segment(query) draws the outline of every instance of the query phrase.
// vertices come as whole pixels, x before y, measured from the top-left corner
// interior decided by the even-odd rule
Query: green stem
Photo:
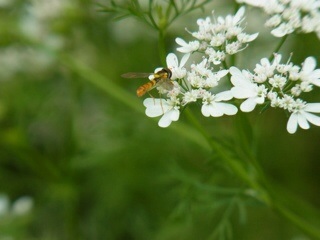
[[[226,152],[221,145],[214,141],[203,127],[194,116],[189,109],[186,109],[186,113],[189,120],[208,142],[212,150],[216,152],[220,157],[233,171],[238,177],[246,183],[258,193],[261,201],[273,209],[290,222],[295,225],[309,236],[314,237],[312,238],[320,239],[320,232],[317,227],[314,226],[314,224],[310,224],[307,220],[295,213],[284,205],[279,203],[276,196],[281,194],[275,194],[268,184],[264,175],[257,161],[246,161],[250,163],[250,167],[254,169],[255,173],[259,173],[259,180],[263,179],[262,180],[262,184],[255,178],[250,176],[250,174],[247,170],[243,165],[243,160],[241,163],[240,159],[235,159]]]
[[[204,137],[207,141],[213,151],[214,151],[219,155],[222,160],[226,162],[229,167],[233,170],[233,172],[237,174],[237,176],[258,192],[261,199],[266,205],[270,205],[270,200],[268,195],[262,186],[261,187],[257,180],[249,175],[248,172],[241,162],[237,159],[233,159],[235,158],[227,153],[220,144],[213,140],[208,133],[194,116],[190,110],[186,109],[185,111],[189,120],[199,131]],[[254,172],[258,172],[258,169],[257,171]],[[253,165],[252,168],[254,168]]]
[[[282,37],[280,41],[273,52],[272,53],[269,58],[269,61],[272,61],[274,57],[274,53],[277,53],[281,48],[286,40],[288,36],[289,35],[284,35],[286,36]]]
[[[159,54],[161,62],[163,66],[166,66],[166,55],[165,38],[165,31],[163,29],[159,29],[159,33],[158,46]]]
[[[274,208],[280,215],[295,225],[309,236],[315,239],[320,239],[320,231],[318,227],[316,227],[310,223],[300,218],[297,214],[290,210],[282,204],[280,204],[277,202],[276,201]]]

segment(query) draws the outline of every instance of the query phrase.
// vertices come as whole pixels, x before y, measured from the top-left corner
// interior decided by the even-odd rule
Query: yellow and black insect
[[[168,90],[172,90],[173,86],[174,86],[171,80],[172,74],[171,70],[168,68],[164,68],[154,73],[143,73],[131,72],[120,75],[125,78],[146,78],[151,76],[151,80],[149,82],[142,85],[138,88],[136,92],[138,97],[142,96],[157,86],[161,86],[165,89]]]

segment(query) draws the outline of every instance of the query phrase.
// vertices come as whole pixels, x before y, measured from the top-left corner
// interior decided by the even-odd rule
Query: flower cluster
[[[246,70],[241,70],[234,66],[228,68],[226,62],[228,56],[239,52],[247,47],[249,42],[253,41],[259,34],[244,34],[244,29],[240,25],[243,21],[245,9],[241,7],[234,16],[218,17],[215,21],[209,18],[197,20],[199,30],[191,33],[196,40],[188,43],[179,37],[175,40],[180,46],[176,49],[185,54],[179,63],[177,56],[171,52],[167,57],[167,66],[172,72],[171,84],[158,84],[157,89],[163,98],[147,98],[144,102],[147,116],[152,117],[162,116],[158,124],[162,127],[167,127],[174,121],[179,120],[180,112],[186,105],[197,102],[201,107],[201,113],[206,117],[220,117],[224,115],[235,115],[239,109],[232,103],[233,99],[240,99],[244,100],[239,107],[242,112],[252,112],[258,105],[262,105],[282,109],[288,112],[290,116],[287,125],[287,131],[294,134],[298,127],[305,129],[310,128],[310,123],[320,127],[320,117],[313,113],[320,113],[320,103],[308,103],[301,99],[299,95],[312,91],[315,87],[320,87],[320,69],[316,69],[316,59],[312,57],[307,57],[300,67],[289,61],[281,63],[282,54],[274,54],[272,60],[262,58],[252,71]],[[185,66],[190,56],[195,52],[202,54],[202,59],[198,62],[194,62],[187,68]],[[230,89],[223,89],[220,84],[222,79],[228,77],[232,85]],[[283,1],[282,5],[289,2],[294,6],[294,1]],[[218,70],[214,69],[216,65],[220,65]],[[160,71],[156,68],[155,72]]]
[[[234,105],[224,102],[233,98],[231,91],[225,91],[215,94],[211,90],[218,85],[219,81],[226,75],[228,74],[228,70],[221,70],[215,73],[206,59],[198,64],[192,64],[188,72],[184,66],[184,64],[189,54],[184,56],[180,64],[178,62],[177,56],[171,52],[167,57],[167,66],[172,72],[173,79],[179,80],[172,82],[172,88],[162,87],[163,84],[158,86],[158,90],[162,95],[166,95],[167,99],[158,98],[158,99],[148,98],[144,100],[144,105],[146,108],[146,115],[150,117],[157,117],[163,115],[158,123],[160,127],[168,127],[172,121],[176,121],[179,119],[180,109],[190,103],[201,101],[202,105],[201,111],[204,116],[209,117],[209,116],[218,117],[225,115],[232,115],[236,114],[238,110]],[[178,79],[175,77],[179,76]]]
[[[167,99],[155,99],[149,98],[144,101],[146,108],[146,114],[150,117],[155,117],[163,115],[159,122],[159,126],[166,127],[170,125],[172,121],[179,120],[180,110],[188,104],[196,102],[201,103],[201,113],[206,117],[219,117],[225,115],[232,115],[236,114],[238,110],[236,106],[227,102],[233,98],[232,92],[228,90],[220,92],[215,91],[221,79],[230,72],[226,69],[221,69],[214,71],[213,66],[223,63],[228,55],[233,55],[245,49],[249,42],[253,41],[258,35],[257,33],[251,35],[244,32],[244,28],[240,26],[244,19],[245,8],[241,7],[234,16],[230,15],[211,20],[210,16],[204,19],[198,19],[197,23],[199,27],[198,31],[190,33],[197,40],[188,42],[178,37],[175,41],[181,46],[176,49],[185,54],[182,59],[179,65],[176,54],[170,53],[167,57],[167,66],[172,72],[172,80],[176,80],[171,89],[160,85],[158,89],[162,96],[167,96]],[[184,67],[191,53],[199,52],[205,55],[200,63],[193,63],[188,70]],[[156,72],[160,69],[156,69]]]
[[[261,0],[257,1],[253,0],[237,0],[237,2],[246,4],[261,8],[269,17],[265,24],[268,27],[274,29],[270,32],[277,37],[282,37],[295,31],[306,33],[315,32],[320,39],[320,0]]]
[[[247,99],[240,105],[240,109],[244,112],[251,112],[258,104],[263,104],[268,101],[271,107],[280,108],[286,110],[291,114],[287,125],[287,129],[289,133],[295,133],[298,125],[305,130],[309,128],[309,122],[320,127],[320,117],[310,113],[320,113],[320,103],[307,103],[298,97],[304,92],[310,92],[314,86],[320,86],[320,69],[315,69],[316,65],[316,60],[312,57],[307,57],[301,67],[289,62],[281,65],[281,54],[276,54],[272,64],[268,59],[264,58],[256,66],[252,73],[246,70],[241,71],[235,67],[230,67],[231,81],[234,86],[231,90],[234,98],[241,99]]]
[[[181,38],[177,38],[176,41],[181,47],[177,48],[178,51],[184,53],[189,53],[197,51],[203,52],[208,60],[215,65],[221,64],[225,59],[227,55],[232,55],[237,53],[241,51],[248,46],[248,43],[256,39],[259,33],[250,34],[244,33],[244,28],[240,26],[244,19],[245,8],[241,7],[233,17],[233,15],[229,15],[224,18],[223,17],[219,17],[213,20],[209,17],[202,19],[197,19],[197,24],[199,27],[198,31],[191,32],[192,36],[197,40],[186,42]]]

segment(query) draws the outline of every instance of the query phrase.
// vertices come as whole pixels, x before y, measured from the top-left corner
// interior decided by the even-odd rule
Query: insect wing
[[[153,74],[151,73],[144,73],[134,72],[130,72],[128,73],[122,74],[121,77],[126,78],[146,78],[150,76],[151,75]]]
[[[168,91],[172,90],[174,86],[174,85],[170,79],[166,78],[165,79],[161,79],[158,83],[158,87],[159,86]]]

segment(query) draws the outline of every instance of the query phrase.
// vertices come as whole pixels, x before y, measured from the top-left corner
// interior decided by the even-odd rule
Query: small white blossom
[[[180,65],[177,56],[173,53],[169,53],[166,58],[167,66],[171,71],[172,72],[172,76],[171,78],[172,80],[179,79],[185,77],[187,72],[184,66],[189,58],[190,56],[190,54],[185,54],[182,58],[180,62]]]
[[[216,65],[220,64],[223,61],[225,60],[225,56],[226,56],[224,52],[220,51],[217,51],[212,48],[208,48],[205,50],[205,54],[208,55],[208,61],[214,63],[212,64]]]
[[[241,104],[240,109],[244,112],[249,112],[253,110],[257,104],[263,104],[267,93],[267,91],[264,85],[259,86],[255,83],[252,82],[252,78],[248,77],[249,76],[247,72],[243,70],[242,72],[238,69],[235,67],[231,67],[229,71],[230,71],[231,75],[231,81],[234,86],[231,90],[232,93],[235,98],[242,99],[247,99]]]
[[[221,101],[227,101],[233,98],[232,93],[229,91],[224,91],[226,92],[221,92],[215,95],[211,94],[206,96],[203,100],[203,104],[201,110],[202,114],[206,117],[212,116],[213,117],[219,117],[225,115],[234,115],[237,113],[238,109],[233,105],[229,103],[225,103]]]
[[[302,91],[300,86],[301,85],[297,84],[293,87],[292,87],[290,91],[292,95],[297,96],[299,96],[300,95]]]
[[[199,90],[197,89],[192,89],[192,90],[185,93],[184,94],[183,101],[183,105],[193,102],[196,102],[199,95]]]
[[[320,69],[316,69],[315,71],[316,65],[316,61],[314,57],[309,57],[305,59],[302,69],[299,74],[301,80],[304,81],[312,83],[312,84],[317,86],[320,87]]]
[[[219,33],[214,35],[213,35],[210,42],[210,45],[214,47],[218,47],[222,46],[225,42],[226,41],[226,37],[224,33]]]
[[[164,128],[169,126],[172,122],[172,121],[176,121],[178,120],[180,115],[179,106],[174,102],[170,100],[162,99],[148,98],[146,99],[145,99],[143,103],[146,108],[145,114],[149,117],[157,117],[162,115],[158,123],[159,126]]]
[[[282,89],[286,83],[287,81],[288,80],[284,77],[280,75],[276,74],[271,78],[269,79],[269,83],[270,83],[272,87],[277,88],[278,88]]]
[[[272,28],[278,26],[281,22],[281,16],[277,14],[275,15],[274,15],[266,21],[265,26],[268,27]]]
[[[198,50],[200,46],[200,45],[199,41],[192,41],[188,43],[184,41],[184,40],[180,38],[176,38],[176,43],[180,45],[182,47],[177,48],[177,52],[178,51],[182,53],[191,53]]]
[[[34,203],[32,198],[28,196],[22,196],[13,202],[12,207],[12,214],[22,216],[20,215],[24,215],[30,212],[32,208]]]
[[[241,50],[243,49],[240,49],[242,45],[239,41],[235,41],[231,43],[228,43],[226,46],[226,53],[230,54],[231,55],[232,55],[240,51]]]
[[[281,99],[279,96],[278,102],[279,100],[279,105],[278,107],[289,111],[293,111],[291,110],[294,109],[296,105],[295,99],[292,96],[285,94],[284,95]]]
[[[237,36],[238,41],[242,43],[246,43],[251,42],[257,38],[259,34],[260,33],[250,34],[252,35],[244,33],[239,33]]]
[[[287,131],[292,134],[296,132],[298,126],[302,128],[303,129],[309,129],[310,127],[309,122],[317,126],[320,126],[320,117],[316,115],[312,114],[313,113],[320,113],[320,103],[305,103],[301,101],[297,101],[294,107],[291,111],[292,113],[289,118],[287,125]]]

